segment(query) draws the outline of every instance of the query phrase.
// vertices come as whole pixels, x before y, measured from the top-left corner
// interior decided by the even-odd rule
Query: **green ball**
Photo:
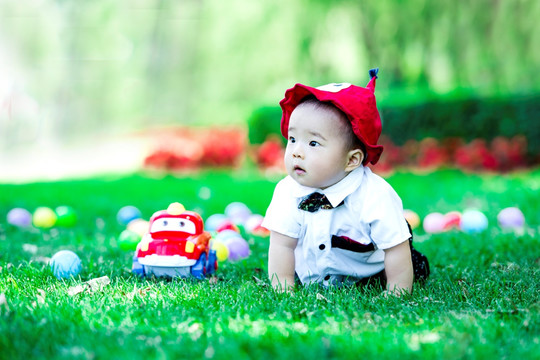
[[[77,216],[75,212],[72,207],[66,206],[60,206],[55,209],[55,211],[57,218],[56,224],[57,226],[66,227],[74,227],[77,221]]]
[[[118,240],[118,244],[121,250],[131,251],[135,250],[138,244],[141,240],[141,236],[138,234],[130,230],[125,230],[120,233]]]

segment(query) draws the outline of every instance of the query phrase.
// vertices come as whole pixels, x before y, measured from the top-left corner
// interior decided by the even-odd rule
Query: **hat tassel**
[[[374,92],[375,90],[375,81],[378,77],[379,68],[369,69],[370,80],[367,86],[366,87]]]

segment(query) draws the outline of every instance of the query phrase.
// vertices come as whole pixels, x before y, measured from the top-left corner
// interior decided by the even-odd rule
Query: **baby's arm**
[[[413,269],[410,249],[409,240],[385,250],[385,258],[384,262],[385,266],[385,271],[387,279],[387,290],[399,296],[403,292],[409,293],[412,291],[413,277]]]
[[[294,286],[295,264],[294,250],[295,250],[298,240],[271,230],[270,239],[268,269],[269,276],[273,287],[277,290],[282,291],[291,290]]]

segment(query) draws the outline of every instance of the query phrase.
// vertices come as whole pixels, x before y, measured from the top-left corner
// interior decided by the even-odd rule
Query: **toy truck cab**
[[[191,277],[201,278],[208,274],[214,273],[217,268],[217,259],[214,251],[210,249],[210,243],[211,235],[203,229],[203,221],[200,215],[191,211],[186,211],[180,203],[172,203],[167,210],[162,210],[154,213],[149,222],[149,232],[144,235],[136,249],[133,261],[133,272],[142,275],[148,275],[178,277]]]

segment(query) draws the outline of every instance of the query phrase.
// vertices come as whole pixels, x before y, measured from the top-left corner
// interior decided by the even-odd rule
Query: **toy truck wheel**
[[[191,268],[191,274],[196,278],[200,279],[204,278],[204,277],[206,273],[206,253],[203,253],[197,261]]]
[[[144,266],[140,264],[136,255],[135,255],[133,259],[132,269],[132,273],[134,274],[142,277],[145,276],[145,270]]]

